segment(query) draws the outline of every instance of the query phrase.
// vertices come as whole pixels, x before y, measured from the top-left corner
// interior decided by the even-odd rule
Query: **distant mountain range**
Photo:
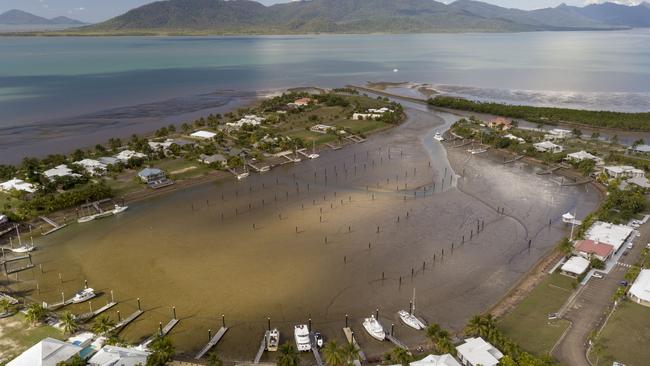
[[[528,11],[505,8],[473,0],[458,0],[448,5],[434,0],[318,0],[296,1],[268,6],[249,0],[167,0],[154,2],[129,11],[124,14],[104,22],[67,31],[73,33],[96,34],[287,34],[314,33],[359,33],[460,32],[464,31],[481,32],[553,31],[562,30],[608,30],[635,27],[650,27],[650,6],[647,2],[637,6],[627,6],[610,3],[589,5],[583,8],[563,5],[557,7]]]
[[[42,17],[23,11],[14,9],[0,14],[0,25],[35,25],[84,25],[86,23],[63,16],[61,16],[50,19]]]

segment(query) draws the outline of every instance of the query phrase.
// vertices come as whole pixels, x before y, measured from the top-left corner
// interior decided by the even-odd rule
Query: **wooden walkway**
[[[309,339],[310,337],[311,349],[315,358],[317,366],[325,366],[325,365],[320,355],[318,347],[316,340],[315,333],[311,332],[310,331]]]
[[[351,328],[347,327],[343,327],[343,331],[348,342],[357,346],[358,350],[359,358],[362,361],[366,361],[366,357],[360,346],[356,340],[354,336],[354,333]],[[360,364],[361,363],[357,360],[355,360],[355,366],[359,366]]]
[[[120,331],[130,323],[144,313],[145,312],[139,309],[138,309],[128,317],[116,324],[109,332],[118,332]]]
[[[550,168],[550,169],[535,173],[538,175],[547,175],[552,173],[562,168],[558,166]]]
[[[111,308],[117,304],[117,302],[108,302],[107,304],[100,308],[91,312],[85,313],[78,316],[78,319],[82,321],[87,321],[102,313]]]
[[[41,219],[51,226],[52,226],[52,229],[41,234],[44,236],[56,231],[57,231],[67,226],[67,224],[60,225],[54,221],[45,216],[40,216]]]
[[[342,146],[341,145],[337,145],[330,143],[326,143],[325,145],[329,147],[333,150],[338,150],[342,148]]]
[[[503,162],[504,165],[507,164],[514,162],[515,162],[522,159],[523,158],[525,157],[523,155],[519,155],[514,158]]]
[[[258,365],[264,352],[266,350],[267,340],[269,336],[270,332],[266,331],[264,335],[260,344],[260,346],[256,355],[253,363]]]
[[[34,263],[33,265],[31,254],[26,254],[28,255],[24,255],[8,259],[3,260],[1,263],[6,275],[7,275],[34,268]],[[29,259],[29,264],[26,264],[19,266],[11,268],[7,268],[7,264],[13,262],[19,261]]]
[[[149,337],[143,342],[138,346],[141,348],[146,348],[155,339],[159,336],[165,336],[178,324],[180,320],[176,318],[173,318],[159,331],[153,334]]]
[[[386,332],[386,338],[396,346],[403,349],[408,351],[408,347],[402,342],[398,339],[388,332]]]
[[[216,335],[211,339],[205,347],[199,351],[195,357],[195,361],[200,359],[213,347],[217,345],[217,344],[222,338],[225,334],[228,329],[226,326],[220,328]]]

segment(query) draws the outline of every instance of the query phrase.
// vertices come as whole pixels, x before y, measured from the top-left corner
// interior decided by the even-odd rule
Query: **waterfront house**
[[[650,307],[650,269],[644,269],[640,271],[638,276],[630,288],[628,292],[628,297],[633,301],[644,306]]]
[[[590,261],[584,257],[578,256],[573,256],[564,263],[560,269],[561,273],[571,277],[578,277],[588,270],[590,266]]]
[[[200,130],[202,131],[197,131],[189,135],[192,137],[205,140],[214,138],[217,134],[213,132]]]
[[[106,345],[88,360],[88,366],[128,366],[145,365],[149,354],[149,352],[128,348]]]
[[[243,126],[245,125],[256,126],[261,125],[264,120],[265,122],[265,118],[257,116],[258,115],[246,115],[243,117],[235,122],[226,123],[226,127],[227,126],[234,129],[239,129]]]
[[[635,177],[627,180],[627,183],[644,189],[650,189],[650,181],[644,176],[642,177]]]
[[[504,131],[511,129],[513,126],[511,121],[507,119],[500,117],[498,117],[488,122],[487,126],[490,128],[499,130]]]
[[[515,141],[519,143],[525,143],[525,141],[523,138],[516,136],[512,134],[507,134],[503,137],[514,141]]]
[[[550,130],[549,130],[547,134],[545,134],[544,139],[547,140],[560,140],[572,137],[573,134],[571,130],[555,128]]]
[[[573,162],[581,162],[585,160],[591,160],[593,161],[598,165],[604,164],[602,159],[583,150],[584,151],[580,151],[568,154],[564,159]]]
[[[211,155],[201,154],[198,160],[203,163],[209,165],[215,163],[220,163],[225,167],[227,164],[227,158],[221,154],[215,154]]]
[[[166,155],[168,154],[170,147],[174,144],[174,140],[172,139],[165,139],[167,140],[161,142],[153,141],[148,141],[148,145],[153,151],[162,152]]]
[[[612,245],[615,253],[619,250],[632,234],[634,230],[627,226],[608,223],[600,221],[597,221],[589,228],[585,235],[585,238],[595,241]]]
[[[650,153],[650,145],[645,144],[641,144],[633,147],[629,147],[630,150],[636,153],[639,153],[646,154]]]
[[[310,131],[317,133],[324,134],[328,133],[330,130],[334,130],[336,128],[335,127],[327,125],[321,124],[316,124],[310,128]]]
[[[79,353],[82,349],[82,347],[48,337],[39,342],[27,350],[17,357],[7,363],[7,366],[56,366],[62,362],[66,362]]]
[[[118,161],[123,162],[127,162],[132,159],[141,159],[146,158],[146,155],[142,153],[133,151],[131,150],[124,150],[119,153],[115,155],[115,157]]]
[[[603,171],[611,178],[630,178],[645,177],[645,171],[635,168],[632,166],[620,165],[622,166],[604,166]]]
[[[9,192],[13,190],[26,192],[29,193],[33,193],[37,190],[34,185],[17,178],[14,178],[10,180],[2,183],[0,183],[0,191]]]
[[[65,164],[61,164],[51,169],[46,170],[43,174],[49,179],[51,179],[61,177],[80,177],[80,175],[75,173]]]
[[[307,106],[312,102],[312,99],[310,98],[302,98],[298,99],[293,102],[287,104],[288,107],[295,108]]]
[[[163,171],[159,169],[155,168],[145,168],[138,173],[138,175],[143,182],[148,184],[149,183],[157,181],[166,179],[166,173]]]
[[[355,120],[372,120],[380,118],[386,113],[394,111],[385,107],[381,107],[383,108],[376,109],[372,109],[372,108],[367,110],[366,113],[353,113],[352,119]]]
[[[98,161],[108,166],[109,165],[115,165],[119,163],[120,161],[120,160],[114,157],[110,157],[102,157],[98,158]]]
[[[545,141],[533,144],[533,146],[536,150],[540,152],[544,152],[559,153],[563,151],[563,147],[559,145],[553,143],[549,141]]]
[[[429,355],[420,360],[414,361],[409,363],[410,366],[462,366],[451,354],[445,354],[443,355]],[[393,366],[402,366],[398,364],[396,365],[390,365]]]
[[[97,160],[91,159],[84,159],[73,163],[83,168],[87,172],[92,175],[96,176],[100,176],[104,174],[107,169],[107,165]]]
[[[503,355],[499,350],[489,343],[484,340],[480,337],[474,338],[467,338],[464,343],[456,347],[458,357],[463,366],[496,366]]]
[[[603,243],[596,241],[587,239],[585,240],[580,240],[575,243],[574,249],[574,253],[587,259],[595,258],[600,260],[604,262],[610,258],[614,252],[614,248],[611,244]]]

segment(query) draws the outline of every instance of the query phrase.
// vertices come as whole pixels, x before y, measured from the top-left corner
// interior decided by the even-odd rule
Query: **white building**
[[[547,152],[558,153],[563,151],[563,147],[559,145],[553,143],[549,141],[545,141],[533,144],[534,147],[537,151],[542,152]]]
[[[214,138],[217,134],[209,131],[205,131],[201,130],[202,131],[197,131],[189,135],[192,137],[202,139],[210,139]]]
[[[88,366],[128,366],[145,365],[149,354],[148,352],[135,349],[106,345],[88,360]]]
[[[2,183],[0,183],[0,190],[7,192],[14,190],[26,192],[31,193],[35,193],[36,189],[34,185],[17,178],[12,179]]]
[[[526,141],[523,138],[516,136],[512,134],[508,134],[503,137],[514,141],[515,141],[519,143],[523,143]]]
[[[554,140],[565,139],[571,137],[573,134],[571,130],[569,130],[556,128],[548,131],[548,132],[544,137],[545,140]]]
[[[383,108],[376,109],[372,109],[372,108],[367,110],[366,113],[353,113],[352,119],[355,120],[364,120],[377,119],[381,117],[386,113],[391,112],[391,113],[394,111],[385,107],[381,107]]]
[[[448,354],[443,355],[429,355],[424,358],[420,360],[411,362],[409,365],[412,366],[462,366],[452,355]],[[394,366],[402,366],[400,365],[391,365]]]
[[[564,263],[560,269],[562,273],[572,277],[577,277],[583,274],[588,269],[590,265],[590,261],[584,257],[578,256],[573,256],[568,260]]]
[[[257,116],[258,115],[245,115],[244,117],[239,120],[235,122],[226,123],[227,126],[233,128],[238,129],[247,124],[247,125],[256,126],[260,125],[264,120],[265,122],[265,118]]]
[[[46,170],[43,174],[48,178],[50,179],[60,177],[78,177],[81,175],[74,173],[66,164],[62,164],[50,169]]]
[[[155,151],[161,151],[166,152],[171,146],[174,142],[174,140],[172,139],[167,139],[163,142],[149,141],[148,144],[151,149]]]
[[[310,128],[310,131],[317,133],[324,134],[328,133],[331,130],[335,129],[335,127],[327,125],[321,124],[316,124]]]
[[[565,159],[570,161],[577,162],[581,162],[585,160],[591,160],[595,162],[596,164],[600,164],[604,162],[603,161],[602,159],[583,150],[583,151],[576,152],[568,154]]]
[[[479,337],[474,338],[469,338],[465,339],[465,343],[456,347],[459,359],[464,366],[497,366],[503,355],[499,350],[489,343]]]
[[[145,154],[137,152],[130,150],[124,150],[114,156],[116,157],[115,158],[122,162],[127,162],[131,159],[136,158],[145,158],[146,156]]]
[[[628,293],[629,298],[634,301],[642,305],[650,307],[650,269],[642,269],[637,278],[632,285]]]
[[[596,221],[585,234],[585,238],[591,240],[613,245],[615,254],[619,250],[631,235],[633,233],[633,229],[627,226],[621,225],[617,225],[600,221]]]
[[[80,166],[90,174],[97,176],[103,175],[106,171],[107,165],[97,160],[91,159],[84,159],[73,163]]]
[[[632,166],[604,166],[604,172],[611,178],[630,178],[645,177],[645,171],[635,168]]]
[[[48,337],[36,344],[8,363],[7,366],[55,366],[60,362],[64,362],[70,360],[73,356],[78,354],[82,349],[82,347],[54,339]]]

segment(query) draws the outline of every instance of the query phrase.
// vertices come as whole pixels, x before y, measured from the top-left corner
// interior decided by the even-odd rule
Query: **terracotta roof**
[[[604,243],[591,240],[581,240],[576,242],[575,249],[578,251],[590,254],[594,254],[600,257],[605,258],[612,254],[614,248],[612,245]]]

